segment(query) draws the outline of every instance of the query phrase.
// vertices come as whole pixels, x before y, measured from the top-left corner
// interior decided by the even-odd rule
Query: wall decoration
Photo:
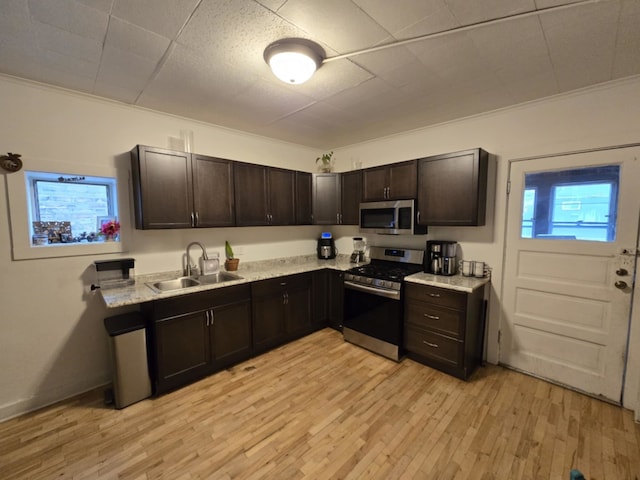
[[[0,156],[0,167],[7,171],[12,173],[18,171],[22,168],[23,164],[21,158],[20,160],[21,154],[15,154],[10,152],[5,155]]]

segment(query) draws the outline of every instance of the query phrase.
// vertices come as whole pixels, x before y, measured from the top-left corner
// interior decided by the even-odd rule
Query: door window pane
[[[619,166],[606,166],[569,170],[529,173],[525,177],[525,189],[523,199],[522,225],[521,238],[583,240],[611,242],[615,240],[615,234],[619,172]]]

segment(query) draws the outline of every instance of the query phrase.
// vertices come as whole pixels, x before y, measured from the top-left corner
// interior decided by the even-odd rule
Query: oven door
[[[382,290],[345,281],[344,286],[344,312],[343,327],[367,336],[371,337],[398,347],[402,344],[403,307],[402,309],[401,295],[399,291]]]

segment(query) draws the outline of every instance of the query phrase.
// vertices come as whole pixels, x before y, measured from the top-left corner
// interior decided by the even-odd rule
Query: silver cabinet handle
[[[430,347],[434,348],[438,348],[438,345],[433,343],[428,342],[423,340],[423,343]]]
[[[420,212],[418,209],[417,214],[417,223],[420,224]]]
[[[209,327],[210,325],[210,312],[208,309],[206,312],[205,310],[206,326]]]
[[[194,212],[191,212],[190,217],[190,222],[192,227],[195,227],[195,217]]]
[[[199,214],[197,210],[195,213],[195,219],[194,226],[198,226],[199,222]]]
[[[439,320],[441,318],[438,316],[436,316],[428,314],[426,314],[425,312],[424,317],[428,317],[427,318],[435,320]]]
[[[435,298],[439,298],[440,296],[440,294],[429,293],[428,296]]]
[[[210,310],[210,326],[212,326],[214,325],[215,315],[213,310]]]

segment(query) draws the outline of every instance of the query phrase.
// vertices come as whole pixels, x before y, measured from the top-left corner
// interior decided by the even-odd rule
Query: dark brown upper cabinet
[[[311,173],[300,172],[295,172],[296,186],[296,198],[295,205],[296,225],[309,225],[313,223],[312,194],[312,177]]]
[[[359,225],[359,207],[362,200],[362,170],[347,172],[341,174],[341,203],[342,209],[341,214],[341,224],[348,225]]]
[[[416,198],[417,180],[416,182],[417,170],[417,165],[415,160],[403,162],[375,167],[366,169],[362,171],[363,190],[363,201],[378,201],[402,199],[411,199]]]
[[[331,225],[359,225],[359,206],[362,199],[362,177],[361,170],[343,173],[325,173],[313,174],[312,193],[312,200],[314,224]]]
[[[282,225],[295,225],[295,171],[245,163],[235,162],[236,219],[236,225],[241,226]]]
[[[234,205],[233,162],[228,160],[146,146],[138,146],[131,151],[135,215],[136,229],[159,229],[228,226],[234,226]]]
[[[419,223],[423,225],[444,226],[479,226],[485,224],[488,167],[489,157],[488,153],[481,148],[423,158],[418,161],[418,185],[417,206],[419,213]]]

